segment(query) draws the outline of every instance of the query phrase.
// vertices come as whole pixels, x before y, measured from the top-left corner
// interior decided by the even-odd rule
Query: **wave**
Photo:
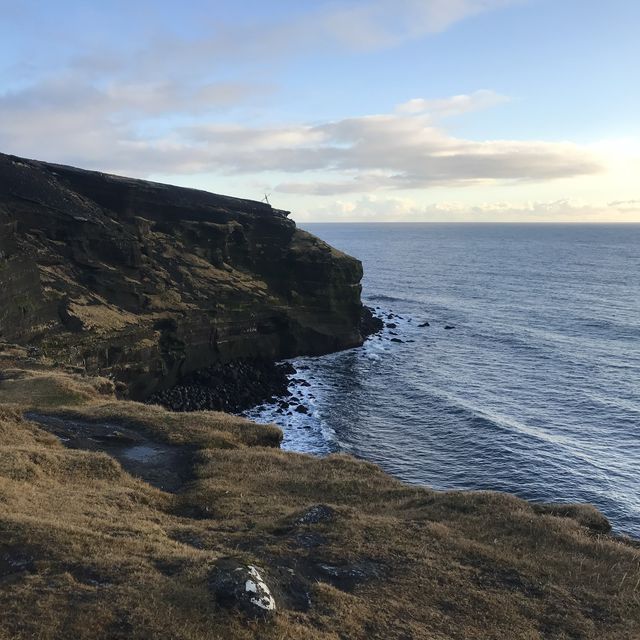
[[[375,294],[366,296],[366,300],[364,301],[371,302],[413,302],[413,300],[407,298],[391,296],[386,294]]]

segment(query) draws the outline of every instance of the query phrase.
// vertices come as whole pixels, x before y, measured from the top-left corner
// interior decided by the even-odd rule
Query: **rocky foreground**
[[[173,412],[149,402],[153,395],[186,405],[208,388],[217,402],[239,402],[245,382],[255,379],[272,394],[268,363],[282,356],[319,353],[361,344],[360,264],[296,228],[283,213],[260,204],[0,155],[0,639],[275,639],[637,640],[640,636],[640,543],[613,535],[606,519],[589,505],[534,505],[509,495],[485,492],[438,492],[402,484],[372,465],[341,454],[321,458],[282,452],[281,430],[215,411]],[[246,365],[247,358],[258,358],[262,365]]]

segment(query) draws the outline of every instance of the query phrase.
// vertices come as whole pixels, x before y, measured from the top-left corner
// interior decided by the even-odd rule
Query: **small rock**
[[[234,559],[226,558],[217,562],[210,578],[210,587],[220,605],[226,608],[239,610],[249,617],[265,619],[274,615],[276,611],[276,602],[260,571],[254,565],[246,565]]]
[[[427,321],[424,322],[418,325],[419,328],[423,328],[431,326],[429,325],[431,324]]]
[[[296,525],[306,525],[323,523],[332,521],[335,516],[335,510],[328,506],[320,504],[321,505],[315,505],[311,507],[295,520]]]
[[[455,326],[451,325],[445,325],[444,329],[446,330],[450,330],[455,329]]]
[[[398,338],[391,338],[390,341],[396,343],[403,343],[404,341]]]
[[[371,579],[380,577],[382,573],[381,568],[376,563],[369,561],[364,561],[356,563],[342,564],[324,563],[320,562],[316,565],[317,577],[320,581],[327,582],[335,587],[345,591],[350,591],[358,585]]]
[[[296,412],[299,413],[304,414],[308,414],[309,412],[308,408],[303,405],[298,405],[295,409]]]
[[[397,328],[397,324],[393,323],[387,323],[386,326],[387,328],[392,329],[393,329]]]
[[[302,532],[295,536],[295,541],[297,545],[303,548],[310,549],[314,549],[326,544],[328,540],[325,536],[314,532]]]

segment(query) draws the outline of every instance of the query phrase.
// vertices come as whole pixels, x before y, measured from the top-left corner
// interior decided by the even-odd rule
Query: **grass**
[[[640,638],[640,545],[604,533],[604,520],[592,506],[535,506],[509,495],[486,492],[437,492],[402,484],[372,465],[341,454],[320,458],[279,451],[280,430],[219,413],[172,414],[161,408],[116,400],[109,383],[60,372],[16,369],[0,381],[0,637],[10,639],[178,638],[187,640],[240,639],[284,639],[629,640]],[[197,448],[194,479],[177,494],[167,494],[129,475],[107,454],[68,449],[22,416],[26,408],[100,422],[120,422],[170,443]],[[280,612],[271,622],[250,622],[218,606],[208,588],[209,574],[219,557],[235,556],[261,567],[276,592]],[[295,523],[305,510],[316,504],[330,505],[335,515],[331,521],[308,526]],[[358,570],[362,575],[352,584],[341,584],[318,572],[319,564]],[[312,604],[308,610],[295,604],[289,582],[292,570],[301,580],[298,590],[307,590]]]

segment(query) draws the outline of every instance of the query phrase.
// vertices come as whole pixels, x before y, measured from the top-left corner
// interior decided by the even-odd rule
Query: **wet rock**
[[[398,338],[391,338],[391,340],[389,341],[396,343],[403,343],[404,341]]]
[[[394,329],[397,328],[397,324],[395,323],[388,323],[387,322],[386,327],[390,329]]]
[[[430,327],[430,323],[427,321],[424,322],[418,325],[419,329],[420,328]]]
[[[302,414],[308,414],[309,412],[308,408],[306,406],[302,405],[298,405],[295,409],[296,412]]]
[[[148,403],[159,404],[173,411],[219,410],[233,413],[237,413],[265,402],[271,402],[274,397],[288,396],[289,376],[296,371],[290,363],[277,363],[255,359],[246,359],[215,365],[192,373],[184,377],[178,385],[155,394],[149,398]]]
[[[445,325],[444,329],[446,330],[450,330],[455,329],[455,326],[453,325],[448,325],[450,324],[446,325]]]
[[[272,617],[276,612],[276,603],[271,591],[262,574],[254,565],[245,564],[235,559],[225,558],[217,562],[210,576],[210,588],[218,604],[224,608],[238,610],[251,619],[264,619]]]
[[[363,305],[361,310],[360,331],[363,338],[366,338],[377,333],[384,328],[383,321],[377,317],[372,309],[364,305]]]

